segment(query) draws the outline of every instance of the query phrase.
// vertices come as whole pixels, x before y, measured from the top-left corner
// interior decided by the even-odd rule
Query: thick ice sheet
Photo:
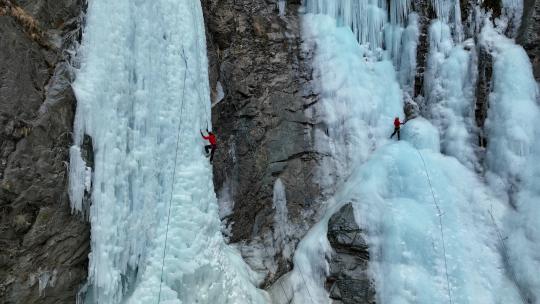
[[[494,214],[497,222],[505,211],[500,202],[489,194],[488,190],[473,173],[453,158],[444,156],[432,150],[420,149],[409,144],[405,135],[405,141],[383,147],[365,164],[355,172],[340,195],[341,199],[355,201],[355,216],[361,227],[367,231],[371,257],[370,266],[377,284],[378,297],[382,303],[450,303],[450,299],[455,303],[520,303],[519,295],[513,283],[506,277],[495,227],[489,212]],[[418,133],[420,137],[433,132],[427,124]]]
[[[392,122],[395,116],[404,117],[400,90],[391,61],[377,61],[368,47],[359,45],[350,30],[344,27],[336,27],[336,21],[329,16],[308,14],[304,17],[303,34],[306,41],[304,47],[316,50],[313,61],[314,73],[321,90],[321,101],[315,107],[311,107],[307,114],[325,126],[324,130],[315,128],[315,142],[317,150],[334,156],[342,161],[323,164],[320,175],[322,185],[329,185],[346,178],[350,171],[350,166],[356,163],[365,161],[382,139],[386,139],[393,130]]]
[[[424,98],[423,112],[438,129],[441,136],[441,149],[444,154],[454,156],[469,168],[480,170],[475,149],[475,140],[477,136],[476,124],[474,119],[476,68],[476,58],[474,42],[470,39],[463,43],[455,43],[452,37],[450,26],[436,19],[429,27],[429,50],[426,71],[424,77]]]
[[[540,114],[538,85],[534,79],[530,62],[525,51],[511,40],[497,33],[491,26],[487,25],[483,29],[480,42],[490,50],[494,59],[493,74],[493,90],[489,98],[490,106],[486,123],[486,130],[488,141],[486,156],[487,180],[496,194],[516,208],[507,215],[503,233],[508,236],[506,243],[509,264],[508,269],[521,287],[523,296],[534,303],[540,303],[540,278],[538,274],[540,267],[540,133],[538,126]]]
[[[422,117],[412,120],[402,127],[402,142],[387,140],[393,128],[393,116],[402,116],[402,98],[391,59],[379,61],[376,53],[371,52],[369,47],[356,44],[354,34],[344,27],[336,27],[336,22],[327,16],[308,14],[304,17],[304,35],[307,47],[315,49],[314,62],[315,74],[320,80],[321,102],[313,111],[328,127],[327,135],[320,133],[316,137],[329,146],[319,145],[334,156],[335,163],[324,163],[321,172],[339,172],[340,178],[331,179],[338,185],[338,192],[327,202],[327,210],[321,221],[313,227],[300,243],[294,257],[295,269],[287,278],[295,303],[330,303],[324,287],[328,266],[324,259],[332,253],[326,237],[328,218],[344,203],[353,202],[357,222],[365,231],[371,254],[370,270],[376,283],[378,303],[521,303],[518,289],[507,273],[497,230],[510,210],[475,173],[468,157],[473,155],[470,142],[466,136],[451,137]],[[453,83],[448,83],[451,74],[457,71],[466,77],[465,63],[470,60],[463,47],[455,48],[453,42],[460,38],[440,38],[441,43],[449,43],[447,50],[437,49],[443,56],[438,69],[448,91],[461,89],[466,79],[459,78]],[[465,103],[462,90],[444,96],[439,100],[446,100],[448,116],[455,127],[468,132],[464,118],[470,115],[470,106]],[[455,154],[459,159],[441,154],[441,146],[446,151],[444,143],[452,140],[459,144]]]
[[[211,166],[203,155],[199,130],[207,127],[210,110],[206,50],[202,12],[199,2],[186,0],[178,1],[114,1],[97,0],[89,2],[88,17],[81,50],[82,65],[74,85],[78,101],[75,125],[75,145],[72,149],[71,184],[70,192],[74,208],[81,209],[88,168],[79,156],[84,133],[92,136],[95,158],[91,195],[93,200],[89,213],[91,225],[91,250],[86,303],[158,303],[158,298],[165,303],[265,303],[266,295],[255,287],[256,279],[238,254],[225,244],[222,238],[217,205],[213,187]]]

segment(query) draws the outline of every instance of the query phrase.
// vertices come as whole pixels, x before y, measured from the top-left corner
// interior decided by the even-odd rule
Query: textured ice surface
[[[509,235],[505,245],[508,252],[509,270],[519,283],[524,297],[535,303],[540,302],[540,279],[538,272],[540,265],[540,134],[538,126],[540,115],[538,86],[533,76],[530,62],[525,51],[511,40],[497,33],[488,24],[481,33],[481,43],[490,49],[494,58],[493,75],[493,90],[489,98],[490,106],[486,123],[488,143],[486,156],[487,180],[497,195],[513,205],[515,209],[507,215],[503,233]]]
[[[396,67],[399,67],[398,74],[399,72],[399,80],[403,91],[411,96],[414,96],[414,84],[416,73],[416,61],[417,47],[419,35],[418,15],[415,13],[410,13],[407,27],[405,28],[401,37],[400,45],[401,53],[394,57],[394,63]],[[396,59],[399,58],[399,61]]]
[[[288,214],[286,196],[285,188],[280,178],[278,178],[274,184],[273,195],[274,222],[274,238],[276,245],[281,251],[282,258],[289,259],[293,250],[291,249],[291,238],[294,229],[288,219]]]
[[[365,1],[343,0],[328,1],[326,0],[305,0],[306,12],[314,14],[324,14],[337,21],[339,25],[342,25],[350,28],[357,40],[364,44],[369,48],[373,50],[381,49],[384,41],[383,35],[383,31],[387,18],[386,1],[370,0]],[[403,9],[396,9],[391,11],[397,13],[399,17]],[[405,1],[398,1],[401,3]]]
[[[280,16],[284,16],[285,15],[286,5],[286,0],[278,0],[278,8],[279,14]]]
[[[521,24],[521,18],[523,14],[523,0],[501,0],[501,15],[498,21],[501,26],[503,26],[503,29],[507,31],[510,37],[515,37],[518,33],[519,28]]]
[[[476,127],[474,119],[474,100],[476,71],[474,46],[471,40],[460,44],[455,44],[449,25],[437,20],[430,25],[429,32],[429,49],[427,67],[424,77],[425,111],[432,123],[437,126],[441,135],[441,149],[444,154],[453,156],[472,169],[480,167],[473,147],[475,143]]]
[[[393,129],[392,123],[394,116],[404,117],[400,91],[391,61],[378,61],[369,56],[371,52],[368,48],[357,43],[354,36],[348,28],[336,26],[335,20],[329,16],[308,14],[304,18],[304,29],[305,47],[316,49],[314,60],[314,74],[320,86],[321,94],[321,101],[317,106],[312,108],[311,116],[325,125],[325,130],[316,129],[315,142],[318,151],[336,156],[342,162],[323,165],[321,177],[329,177],[321,181],[323,185],[333,183],[335,179],[342,180],[347,177],[351,165],[364,161],[383,139],[388,138]]]
[[[321,101],[313,107],[311,115],[325,125],[326,133],[318,129],[315,138],[317,149],[334,156],[337,161],[326,160],[322,165],[318,175],[320,184],[324,186],[346,183],[355,167],[367,160],[378,147],[386,143],[393,129],[392,123],[395,115],[404,118],[401,94],[391,60],[378,61],[372,57],[369,47],[359,45],[350,29],[336,26],[336,20],[327,15],[306,14],[303,22],[305,47],[316,50],[313,58],[315,75],[320,86]],[[323,216],[322,220],[313,227],[299,244],[294,256],[294,269],[287,279],[287,284],[293,291],[293,303],[330,303],[324,285],[328,269],[326,258],[330,256],[331,248],[326,238],[328,218],[339,208],[341,202],[327,202],[328,209]]]
[[[369,269],[376,283],[378,303],[521,303],[520,294],[507,270],[497,229],[511,210],[474,171],[469,160],[474,159],[468,132],[471,106],[467,101],[467,83],[471,78],[466,67],[471,58],[465,48],[469,42],[462,44],[459,39],[459,27],[440,22],[431,28],[440,30],[431,35],[434,74],[438,77],[433,84],[437,98],[433,97],[433,104],[441,107],[436,111],[449,127],[434,126],[429,120],[421,118],[411,120],[402,127],[402,141],[388,140],[393,128],[393,116],[402,118],[402,95],[392,63],[392,57],[383,60],[365,44],[359,45],[353,32],[335,22],[331,15],[307,14],[304,18],[304,36],[307,48],[314,49],[314,73],[320,84],[321,100],[311,114],[324,123],[327,129],[316,134],[318,148],[328,151],[335,159],[323,164],[322,172],[339,172],[339,177],[321,182],[337,183],[337,193],[327,203],[327,210],[320,222],[313,227],[299,244],[294,256],[295,268],[287,278],[287,285],[292,287],[294,303],[330,303],[324,286],[328,268],[326,261],[331,252],[326,236],[328,219],[343,203],[353,202],[357,223],[366,233],[371,258]],[[448,19],[452,22],[456,2],[452,2]],[[440,151],[445,151],[451,156],[443,155]]]
[[[98,0],[89,2],[87,22],[81,50],[82,64],[74,86],[78,101],[75,125],[75,145],[72,149],[71,177],[72,181],[70,192],[74,208],[82,208],[85,165],[80,156],[83,134],[92,136],[95,155],[90,213],[91,231],[91,249],[86,303],[157,303],[160,291],[160,300],[165,303],[265,303],[266,295],[255,287],[254,276],[236,251],[225,244],[221,234],[217,203],[213,188],[211,167],[202,152],[203,143],[198,130],[207,126],[210,110],[206,49],[202,11],[199,2],[187,0],[177,1],[113,1]]]
[[[519,296],[515,286],[507,279],[498,247],[498,241],[489,211],[494,212],[497,221],[505,210],[498,200],[490,195],[488,190],[473,173],[453,158],[444,156],[431,150],[418,150],[410,145],[405,135],[404,141],[383,147],[367,162],[354,173],[339,195],[341,201],[350,200],[354,202],[355,216],[361,228],[367,231],[371,257],[370,267],[376,282],[378,297],[382,303],[449,303],[451,298],[453,303],[519,303]],[[431,137],[433,127],[425,129],[426,135],[420,126],[418,137]]]

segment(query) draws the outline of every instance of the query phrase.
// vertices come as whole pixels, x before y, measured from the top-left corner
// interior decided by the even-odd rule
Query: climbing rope
[[[311,303],[315,303],[315,301],[314,301],[312,296],[309,290],[309,287],[308,287],[302,271],[301,270],[300,266],[298,265],[297,264],[299,272],[301,276],[305,287],[311,300]]]
[[[205,105],[204,107],[203,105],[204,112],[205,110],[205,115],[206,129],[208,129],[209,125],[209,119],[208,112]],[[197,90],[198,100],[201,100],[200,89],[200,83],[201,82],[197,81]],[[186,62],[186,74],[188,70],[189,72],[189,65],[188,67]],[[184,56],[184,61],[187,62],[186,56],[185,58]],[[185,54],[184,55],[185,57]]]
[[[281,281],[279,280],[278,280],[281,287],[281,289],[284,295],[286,302],[288,299],[288,297],[286,292],[283,286]],[[268,252],[266,246],[265,247],[263,243],[263,247],[268,257],[272,257],[271,256]],[[275,266],[273,271],[276,275],[277,273],[277,266]]]
[[[508,253],[507,255],[508,250],[501,232],[497,224],[493,215],[492,210],[488,210],[489,213],[497,234],[500,244],[505,265],[507,268],[512,280],[516,286],[518,290],[518,292],[523,303],[525,304],[529,303],[525,298],[522,291],[517,282],[517,279],[515,275],[514,271],[508,269],[510,266],[509,262]]]
[[[187,75],[187,67],[188,69],[187,60],[185,54],[184,48],[182,48],[182,57],[184,61],[185,67],[183,83],[183,88],[181,105],[180,114],[178,122],[177,134],[176,143],[175,157],[173,171],[171,187],[169,204],[168,209],[167,223],[166,228],[165,241],[163,253],[161,271],[160,284],[158,298],[158,304],[160,303],[163,279],[164,269],[164,261],[166,253],[167,244],[171,210],[173,193],[174,187],[178,156],[179,145],[182,117],[184,107],[185,95],[185,87]]]
[[[315,303],[307,285],[306,281],[299,265],[297,265],[298,269],[299,272],[302,279],[307,292],[311,300],[311,303]],[[277,280],[279,281],[279,284],[284,295],[286,301],[290,300],[282,284],[282,282],[281,280]],[[263,247],[267,256],[270,257],[272,257],[269,253],[266,247],[263,243]],[[277,273],[277,266],[275,266],[273,271],[276,275]]]
[[[437,210],[437,215],[439,219],[439,225],[442,243],[443,251],[444,262],[447,287],[448,296],[450,304],[454,303],[453,302],[450,286],[448,271],[446,248],[443,228],[442,219],[442,213],[439,205],[435,196],[430,176],[429,175],[425,161],[421,153],[418,149],[415,149],[420,157],[422,161],[424,168],[425,173],[429,184],[430,189],[434,204]]]
[[[205,112],[206,131],[208,128],[210,124],[210,120],[206,106],[206,105],[203,104],[203,108]],[[193,28],[195,31],[195,37],[201,37],[200,33],[199,32],[199,27],[197,26],[196,19],[192,17],[193,23]],[[201,103],[202,101],[200,93],[201,89],[200,84],[205,82],[201,81],[196,81],[198,99]],[[196,51],[199,55],[201,53],[200,50],[201,50],[200,46],[199,41],[198,39],[195,39],[195,45]],[[192,11],[196,11],[196,8],[194,7],[193,6],[195,2],[191,0],[192,10]],[[204,37],[204,35],[201,36]]]
[[[203,105],[203,107],[205,114],[206,130],[208,130],[209,124],[209,117],[207,109],[205,105]],[[197,81],[197,93],[199,102],[201,100],[202,100],[200,93],[201,88],[200,87],[200,81]],[[187,67],[187,70],[189,70],[189,67]]]
[[[203,105],[203,108],[205,112],[205,118],[206,126],[206,130],[208,130],[209,124],[209,117],[208,112],[206,106],[207,105]],[[199,99],[200,100],[202,100],[200,94],[200,86],[198,85],[197,91]]]

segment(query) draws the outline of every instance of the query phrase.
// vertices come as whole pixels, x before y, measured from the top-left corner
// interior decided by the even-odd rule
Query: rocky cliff
[[[312,124],[304,114],[304,110],[316,101],[316,96],[310,90],[311,72],[309,66],[309,54],[302,52],[298,11],[300,1],[289,1],[283,16],[279,14],[277,1],[251,0],[203,0],[207,30],[207,35],[210,66],[210,82],[213,93],[213,125],[219,139],[217,154],[214,163],[214,182],[222,204],[229,203],[230,213],[223,214],[224,220],[230,227],[230,242],[240,244],[240,248],[247,261],[256,269],[270,272],[267,283],[291,268],[291,251],[284,248],[293,248],[314,221],[318,194],[318,190],[313,181],[314,168],[320,156],[312,147]],[[288,215],[280,223],[276,222],[276,209],[273,203],[273,188],[277,177],[284,183]],[[279,240],[277,230],[279,225],[293,227],[285,240]],[[261,259],[277,260],[274,267],[264,266],[259,263]]]
[[[213,128],[220,140],[214,163],[214,184],[219,197],[222,221],[229,228],[224,232],[232,244],[237,244],[248,264],[265,275],[263,286],[267,287],[292,268],[292,255],[298,242],[317,219],[321,194],[315,178],[317,165],[324,156],[314,149],[312,130],[317,127],[303,112],[319,101],[313,83],[309,51],[302,50],[301,25],[299,13],[300,0],[289,0],[282,15],[278,8],[278,0],[201,0],[205,15],[212,101]],[[89,227],[83,219],[72,215],[66,193],[68,150],[70,144],[75,100],[70,85],[69,50],[80,35],[80,15],[84,8],[84,0],[0,0],[0,303],[73,303],[80,283],[86,278],[89,247]],[[330,219],[327,236],[335,252],[329,260],[330,269],[327,286],[332,299],[337,303],[372,303],[375,297],[372,283],[367,274],[368,250],[352,214],[352,206],[348,203]],[[540,81],[540,0],[525,0],[523,17],[517,40],[527,51],[533,64],[536,79]],[[421,30],[417,56],[417,71],[414,97],[421,97],[428,45],[427,28],[435,13],[426,1],[413,1],[414,10],[418,12]],[[478,48],[477,123],[482,130],[488,105],[493,60],[487,52]],[[284,192],[285,214],[276,203],[276,182],[279,178]],[[501,8],[498,1],[484,1],[484,7],[499,17]],[[462,0],[462,16],[464,20],[471,14],[470,6]],[[479,146],[485,146],[485,140],[480,133]]]
[[[67,52],[79,35],[80,16],[83,9],[83,0],[41,0],[37,1],[15,0],[10,1],[2,0],[0,6],[0,303],[73,303],[80,283],[85,279],[87,272],[87,258],[89,250],[89,228],[84,220],[71,214],[66,189],[67,182],[68,148],[71,143],[71,133],[75,100],[70,85],[70,77]]]
[[[521,27],[518,33],[517,42],[521,44],[527,52],[531,60],[533,67],[534,75],[537,81],[540,81],[540,0],[524,0],[523,16],[522,19]]]

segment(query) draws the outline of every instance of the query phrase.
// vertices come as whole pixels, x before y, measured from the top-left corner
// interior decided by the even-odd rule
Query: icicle
[[[461,20],[461,14],[460,1],[454,0],[454,15],[453,13],[454,19],[454,35],[455,41],[456,43],[460,43],[463,41],[464,37],[463,28]]]
[[[278,6],[279,14],[280,16],[284,16],[286,11],[286,0],[279,0],[278,2]]]
[[[282,256],[287,259],[290,258],[292,251],[289,245],[289,237],[292,233],[289,220],[288,219],[288,214],[286,197],[285,188],[280,178],[278,178],[274,184],[273,195],[273,209],[275,210],[274,219],[274,237],[276,241],[277,248],[281,250]]]
[[[471,67],[475,60],[474,52],[468,50],[474,50],[474,43],[471,39],[455,46],[450,31],[450,26],[437,19],[429,28],[429,52],[424,84],[425,100],[425,114],[438,129],[441,136],[441,149],[443,153],[456,157],[459,161],[471,170],[479,169],[479,165],[474,148],[474,136],[476,129],[474,118],[474,85],[476,77],[476,69]]]
[[[73,211],[83,212],[86,208],[83,206],[83,202],[85,191],[90,191],[91,187],[91,176],[92,172],[91,168],[87,167],[85,162],[82,157],[80,147],[76,146],[72,146],[70,149],[70,164],[69,169],[70,173],[68,194],[69,194],[72,210]]]
[[[461,21],[461,17],[460,0],[431,0],[432,5],[434,8],[437,18],[444,23],[450,26],[455,39],[458,43],[462,41],[464,36],[463,31],[463,27]]]
[[[391,0],[390,3],[390,23],[392,24],[396,24],[402,26],[404,26],[406,22],[406,19],[409,14],[411,7],[411,5],[410,0]]]
[[[519,28],[521,24],[521,19],[523,12],[523,0],[502,0],[502,12],[499,22],[504,24],[504,29],[507,33],[509,37],[514,38],[517,34]]]
[[[318,0],[308,0],[305,2],[306,12],[316,14],[323,14],[328,15],[335,19],[338,25],[349,27],[355,35],[358,41],[362,44],[369,45],[370,49],[374,50],[383,48],[383,31],[387,20],[386,7],[385,1],[371,0],[338,0],[334,1]]]
[[[419,35],[418,15],[415,13],[411,13],[408,18],[408,25],[402,36],[402,50],[400,55],[399,70],[398,69],[400,83],[403,90],[411,96],[414,96],[414,85],[416,73],[416,67],[417,47]]]
[[[493,69],[492,92],[489,96],[489,107],[485,128],[488,140],[485,162],[488,171],[486,175],[487,180],[497,195],[505,199],[514,208],[505,221],[504,242],[508,244],[507,258],[509,262],[510,277],[522,290],[523,303],[537,303],[540,299],[540,283],[536,270],[540,268],[540,193],[540,185],[538,181],[540,177],[540,132],[537,126],[540,119],[540,107],[538,103],[540,96],[538,84],[535,80],[530,61],[524,49],[513,41],[498,33],[492,27],[490,23],[486,23],[480,35],[479,42],[493,53]]]

